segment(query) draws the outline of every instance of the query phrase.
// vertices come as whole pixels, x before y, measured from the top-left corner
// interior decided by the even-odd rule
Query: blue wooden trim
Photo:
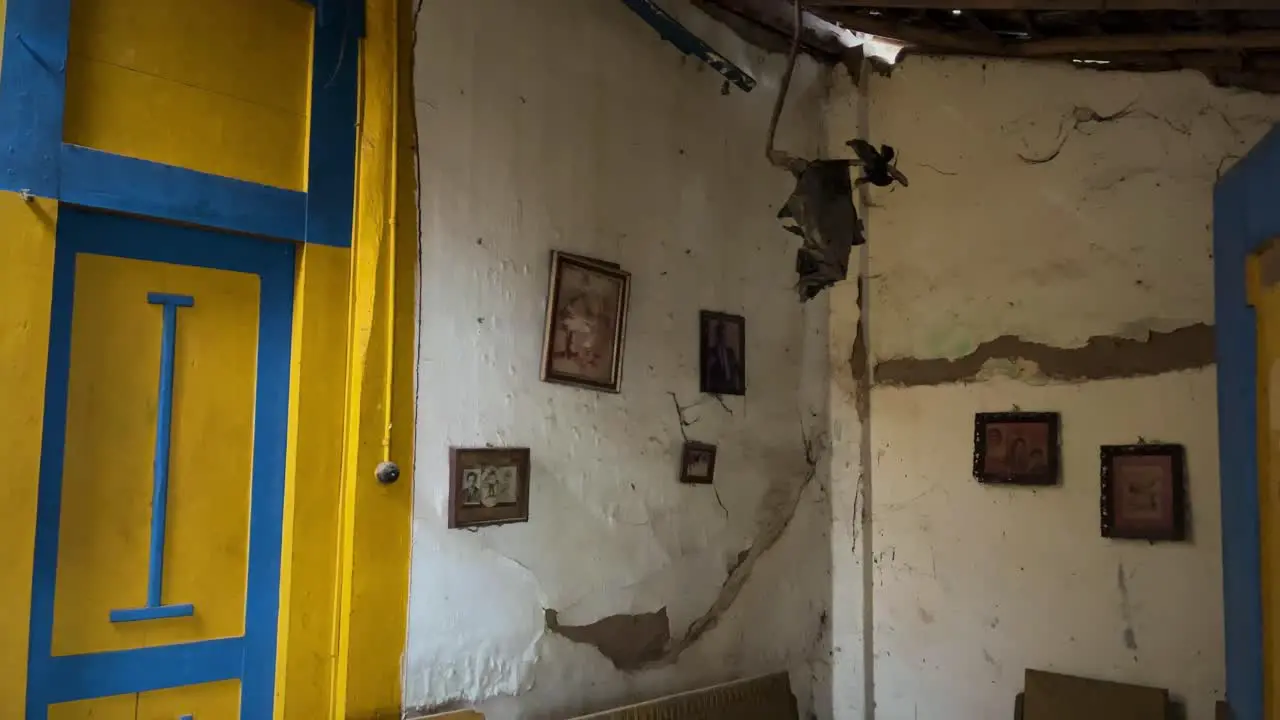
[[[662,39],[668,42],[687,55],[691,55],[701,60],[729,81],[744,91],[749,92],[756,86],[756,80],[747,72],[728,60],[663,9],[651,0],[621,0],[624,4],[658,32]]]
[[[58,164],[58,148],[61,143],[65,90],[65,76],[70,18],[70,0],[9,0],[7,4],[0,78],[0,150],[4,159],[0,169],[0,189],[18,192],[25,191],[40,197],[57,198],[59,189]]]
[[[58,543],[67,398],[67,387],[70,359],[72,307],[76,254],[72,243],[62,241],[61,227],[54,249],[55,254],[50,331],[37,506],[37,519],[33,565],[26,720],[46,720],[47,706],[62,684],[59,676],[53,673],[51,652]]]
[[[111,611],[109,617],[112,622],[130,622],[192,616],[195,608],[190,604],[163,606],[162,599],[164,550],[165,543],[175,361],[176,357],[177,311],[179,307],[194,307],[194,300],[192,296],[152,292],[147,295],[148,303],[162,306],[162,328],[160,374],[158,394],[155,448],[153,462],[153,491],[149,554],[148,583],[146,605],[141,608]]]
[[[110,621],[114,623],[122,623],[189,617],[194,616],[194,607],[191,603],[164,605],[157,603],[145,607],[129,609],[111,610],[109,614]],[[151,580],[149,576],[149,595],[151,590]]]
[[[355,193],[355,176],[358,74],[360,45],[353,24],[357,21],[355,3],[343,2],[333,11],[345,14],[331,22],[315,24],[312,82],[312,103],[306,220],[305,232],[308,242],[348,248],[352,240]]]
[[[273,706],[280,588],[281,557],[292,338],[296,245],[282,244],[283,251],[275,255],[270,263],[262,263],[258,344],[258,380],[256,387],[251,503],[249,561],[245,634],[246,644],[244,671],[241,681],[241,718],[268,717]]]
[[[269,717],[273,703],[283,509],[295,245],[150,222],[146,220],[63,207],[60,211],[56,242],[49,357],[47,373],[32,598],[27,720],[44,720],[48,703],[239,678],[242,684],[242,718]],[[87,253],[256,274],[260,280],[261,304],[259,322],[245,636],[186,645],[52,658],[53,609],[58,545],[73,300],[76,255]]]
[[[160,375],[159,380],[155,448],[153,462],[153,485],[147,602],[147,609],[159,609],[162,604],[162,587],[171,439],[174,373],[176,358],[177,312],[179,306],[192,307],[195,299],[187,295],[171,300],[157,293],[149,293],[148,303],[162,305],[162,329]]]
[[[166,305],[170,305],[176,307],[194,307],[194,298],[188,295],[154,292],[148,292],[147,299],[149,304]]]
[[[194,717],[191,715],[184,715],[179,718],[179,720],[194,720]]]
[[[1262,720],[1264,695],[1259,497],[1258,474],[1256,316],[1246,297],[1245,268],[1247,256],[1271,238],[1280,235],[1280,207],[1270,195],[1280,172],[1280,131],[1274,129],[1217,184],[1214,194],[1214,249],[1218,400],[1218,415],[1227,695],[1235,720]]]
[[[50,704],[139,692],[146,692],[240,678],[245,646],[241,638],[227,638],[183,644],[81,655],[61,656],[50,659],[46,667],[44,703]],[[241,716],[245,718],[270,717],[270,705],[266,711]],[[36,716],[41,720],[46,718],[43,711]]]
[[[307,198],[304,193],[238,180],[64,143],[61,149],[62,178],[61,201],[83,206],[152,217],[228,231],[301,241],[306,237],[306,216]]]

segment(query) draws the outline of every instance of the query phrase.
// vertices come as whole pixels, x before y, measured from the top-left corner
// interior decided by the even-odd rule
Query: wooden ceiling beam
[[[1005,55],[1005,47],[996,37],[970,32],[957,32],[918,26],[875,17],[833,10],[820,14],[836,22],[847,29],[896,40],[911,45],[959,53],[969,53],[987,55]]]
[[[1134,11],[1176,10],[1203,12],[1235,10],[1270,10],[1276,8],[1275,0],[803,0],[808,9],[833,8],[872,8],[945,9],[1009,11],[1018,10],[1063,11],[1087,11],[1127,10]]]
[[[1018,57],[1036,58],[1059,57],[1077,57],[1088,58],[1120,53],[1240,50],[1280,48],[1280,30],[1264,30],[1224,33],[1142,34],[1052,38],[1022,42],[1005,46],[1005,54]]]

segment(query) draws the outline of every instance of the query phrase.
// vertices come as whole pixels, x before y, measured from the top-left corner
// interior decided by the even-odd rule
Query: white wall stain
[[[1187,717],[1209,717],[1224,688],[1215,379],[1213,367],[1149,377],[1070,384],[1035,384],[1036,368],[1012,361],[992,364],[977,382],[933,387],[878,387],[871,394],[872,496],[870,535],[872,565],[864,567],[853,549],[861,424],[854,410],[848,355],[859,318],[851,287],[831,295],[831,420],[843,439],[832,454],[834,717],[860,719],[873,701],[878,720],[933,718],[976,720],[1008,716],[1027,667],[1167,687],[1188,705]],[[1051,64],[909,57],[890,79],[871,77],[869,139],[896,146],[911,187],[872,193],[876,207],[867,212],[872,357],[955,358],[1002,334],[1067,348],[1098,334],[1133,336],[1212,320],[1211,189],[1223,157],[1243,154],[1280,114],[1280,99],[1212,88],[1196,73],[1135,74],[1086,72]],[[1192,538],[1188,543],[1154,545],[1102,539],[1099,528],[1099,445],[1136,442],[1139,436],[1186,445]],[[971,478],[973,413],[1014,408],[1061,412],[1063,482],[1053,489],[982,487]],[[832,149],[858,131],[856,90],[841,80],[830,99],[827,121]],[[1017,157],[1051,152],[1075,106],[1109,114],[1131,104],[1143,112],[1110,122],[1081,124],[1051,163],[1028,164]],[[874,649],[874,698],[863,693],[864,642]],[[873,621],[869,634],[861,623],[865,573],[871,574]],[[1125,602],[1117,603],[1117,566],[1126,568]]]
[[[706,40],[761,81],[755,92],[720,95],[721,79],[665,43],[620,3],[577,0],[532,3],[515,0],[427,1],[419,18],[415,76],[420,143],[423,252],[415,516],[405,687],[406,707],[427,707],[460,699],[480,706],[490,718],[557,717],[767,671],[791,669],[802,708],[810,708],[823,672],[823,622],[830,587],[825,463],[797,504],[794,493],[806,477],[801,422],[813,437],[826,430],[826,301],[799,307],[792,289],[795,240],[773,217],[793,183],[763,158],[764,133],[784,58],[745,45],[725,28],[680,15]],[[622,394],[611,396],[538,381],[549,255],[553,247],[618,262],[633,276]],[[543,608],[556,609],[564,625],[586,625],[612,615],[668,611],[673,639],[713,606],[737,556],[794,507],[795,516],[716,624],[669,667],[622,673],[593,647],[544,632]],[[471,531],[446,531],[447,447],[490,443],[530,446],[533,460],[530,523]],[[681,435],[669,391],[686,404],[698,402],[697,322],[700,308],[747,316],[748,397],[725,399],[730,413],[709,399],[690,412],[689,438],[718,444],[717,483],[724,510],[710,489],[677,483]],[[781,146],[811,155],[821,147],[822,74],[806,60],[799,69],[781,132]]]

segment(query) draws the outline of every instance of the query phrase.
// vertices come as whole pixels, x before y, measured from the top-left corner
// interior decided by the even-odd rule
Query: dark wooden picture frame
[[[560,251],[552,251],[540,377],[543,381],[614,393],[620,392],[630,289],[630,275],[617,264]]]
[[[462,528],[520,522],[529,520],[530,452],[529,448],[472,448],[454,447],[449,450],[450,470],[450,487],[448,505],[448,528]]]
[[[1159,541],[1182,541],[1186,539],[1186,491],[1185,450],[1181,444],[1152,444],[1101,446],[1100,451],[1101,470],[1100,524],[1102,537]]]
[[[977,413],[975,417],[973,475],[982,483],[1015,485],[1050,486],[1058,483],[1060,467],[1060,450],[1059,443],[1060,421],[1058,414],[1049,412],[1003,412],[999,413]]]
[[[704,310],[700,314],[699,337],[700,392],[716,395],[728,395],[743,396],[746,392],[746,357],[745,316]],[[735,330],[732,336],[724,334],[725,327]]]
[[[713,484],[716,460],[717,446],[693,441],[684,443],[681,460],[680,482],[687,484]]]

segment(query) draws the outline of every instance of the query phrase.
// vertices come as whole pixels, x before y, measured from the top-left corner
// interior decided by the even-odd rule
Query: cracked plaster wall
[[[476,704],[492,718],[555,717],[763,672],[789,668],[801,707],[829,716],[826,632],[830,567],[825,463],[814,463],[826,448],[826,304],[821,299],[801,308],[792,289],[795,241],[773,218],[792,181],[763,161],[763,137],[784,58],[756,50],[682,4],[670,7],[722,52],[761,80],[756,92],[721,94],[722,78],[670,46],[621,3],[593,0],[425,0],[417,24],[415,95],[421,162],[422,263],[417,471],[404,703],[412,709]],[[614,261],[633,274],[622,393],[612,396],[538,381],[549,257],[552,247]],[[447,447],[486,443],[532,447],[531,522],[472,531],[446,529]],[[719,403],[698,394],[696,340],[699,308],[747,316],[748,396]],[[812,154],[826,141],[821,125],[825,75],[807,61],[800,67],[779,138],[783,147]],[[677,483],[681,427],[671,394],[684,406],[689,438],[719,444],[716,491]]]
[[[1096,73],[1060,65],[910,57],[890,78],[871,78],[868,107],[843,80],[833,92],[827,121],[833,150],[860,130],[897,148],[911,187],[872,191],[868,209],[867,338],[875,375],[869,398],[869,433],[857,408],[858,375],[850,364],[860,316],[854,282],[831,294],[831,366],[834,715],[861,719],[873,697],[875,718],[973,720],[1008,716],[1027,666],[1167,687],[1188,706],[1188,717],[1209,717],[1224,685],[1215,392],[1212,352],[1211,188],[1218,173],[1249,148],[1280,115],[1280,100],[1213,88],[1195,73],[1140,74]],[[1140,437],[1186,445],[1190,488],[1191,542],[1159,545],[1105,540],[1099,536],[1098,445],[1136,442]],[[1062,413],[1063,484],[1039,490],[982,487],[971,478],[973,413],[1014,408]]]

